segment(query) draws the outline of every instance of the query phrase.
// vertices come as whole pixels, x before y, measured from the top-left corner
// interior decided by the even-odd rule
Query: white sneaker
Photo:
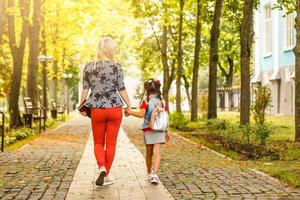
[[[151,180],[152,174],[153,173],[147,173],[146,178],[147,176],[147,180]]]
[[[104,180],[103,186],[105,186],[114,184],[114,181],[107,177],[105,177]]]
[[[157,175],[155,174],[154,173],[151,177],[151,183],[156,185],[159,184],[159,179]]]
[[[104,181],[104,179],[106,175],[107,172],[105,167],[101,167],[100,169],[100,173],[97,179],[95,184],[98,186],[99,186],[103,185]]]
[[[148,178],[146,179],[150,181],[153,174],[154,173],[152,169],[150,173],[147,173],[146,177]]]

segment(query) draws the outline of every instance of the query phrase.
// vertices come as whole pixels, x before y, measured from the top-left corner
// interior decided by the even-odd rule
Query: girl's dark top
[[[91,92],[87,100],[85,105],[92,108],[104,108],[119,107],[123,105],[121,98],[117,91],[125,90],[125,86],[124,81],[122,68],[120,64],[114,61],[93,61],[88,63],[87,63],[83,71],[83,89],[91,89]]]

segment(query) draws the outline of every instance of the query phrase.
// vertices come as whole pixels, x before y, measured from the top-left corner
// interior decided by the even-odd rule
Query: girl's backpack
[[[155,107],[151,115],[149,126],[152,130],[162,132],[167,130],[169,125],[169,115],[167,111],[166,111],[164,107],[165,107],[161,101],[160,101],[159,105],[157,105],[152,101]]]

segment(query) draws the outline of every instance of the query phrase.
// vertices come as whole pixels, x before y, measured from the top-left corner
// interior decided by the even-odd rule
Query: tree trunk
[[[29,0],[20,0],[20,10],[22,18],[22,26],[19,46],[17,46],[16,39],[16,34],[14,14],[10,13],[7,17],[8,26],[8,30],[9,44],[12,55],[13,61],[13,68],[12,81],[11,90],[9,94],[9,101],[10,123],[10,127],[18,127],[22,125],[20,117],[19,105],[18,104],[20,88],[22,75],[23,60],[25,47],[28,31],[29,22],[28,20],[30,4]],[[8,0],[8,8],[12,9],[15,5],[14,4],[14,0]]]
[[[38,62],[37,58],[39,54],[40,31],[41,23],[41,0],[34,0],[34,7],[32,19],[33,23],[29,30],[30,33],[28,39],[29,37],[29,57],[28,61],[27,82],[27,94],[31,99],[33,103],[33,105],[37,106],[38,96],[38,90],[37,86],[38,84],[37,80],[38,74]]]
[[[46,110],[44,114],[45,116],[45,121],[47,118],[48,104],[47,91],[48,91],[47,87],[48,83],[47,78],[47,61],[46,61],[42,63],[43,67],[42,73],[43,75],[43,90],[42,97],[43,95],[42,102],[41,103]],[[41,39],[42,37],[41,45],[42,53],[43,55],[47,56],[47,41],[46,34],[45,17],[46,17],[44,12],[43,19],[43,25],[41,33]]]
[[[228,94],[228,99],[229,111],[231,111],[233,107],[231,106],[232,104],[232,86],[233,82],[234,66],[234,60],[232,59],[228,56],[229,67],[229,71],[226,85]]]
[[[66,85],[67,83],[65,79],[62,79],[61,82],[61,91],[60,100],[60,104],[64,106],[66,105]],[[66,49],[67,48],[63,48],[62,58],[60,59],[62,59],[61,68],[61,74],[64,74],[65,72],[65,68],[64,70],[65,65]]]
[[[2,44],[2,37],[4,33],[5,16],[5,0],[1,0],[0,3],[0,44]]]
[[[218,41],[220,33],[220,22],[222,11],[222,6],[223,0],[216,0],[214,17],[211,31],[210,48],[210,52],[209,73],[209,86],[208,107],[208,117],[209,119],[218,117],[217,116],[217,74],[218,54]]]
[[[186,76],[187,75],[182,75],[183,81],[184,79],[184,84],[186,92],[188,102],[189,108],[189,112],[191,109],[191,99],[190,90],[189,92],[190,85]]]
[[[168,88],[168,92],[169,91],[173,82],[175,78],[176,66],[175,68],[176,63],[176,59],[175,58],[172,60],[171,67],[171,72],[169,80]]]
[[[57,94],[58,84],[58,65],[59,55],[57,45],[58,47],[57,42],[59,39],[59,33],[60,27],[58,23],[55,28],[54,36],[53,37],[52,44],[54,48],[54,50],[53,54],[54,58],[52,66],[52,68],[54,76],[52,77],[51,82],[49,80],[49,86],[51,98],[50,97],[51,101],[53,99],[56,104],[58,104]],[[59,13],[60,7],[58,3],[56,5],[56,18],[59,19],[60,17],[60,11]],[[52,105],[51,104],[51,109],[54,109]]]
[[[241,45],[241,93],[240,124],[249,124],[250,122],[250,69],[251,53],[251,49],[253,41],[254,32],[253,27],[253,16],[254,4],[254,0],[245,0],[243,12],[243,20],[242,20],[240,37]]]
[[[178,43],[178,47],[177,64],[178,64],[177,69],[176,88],[176,112],[180,113],[182,112],[181,105],[181,86],[182,68],[182,59],[183,55],[182,48],[182,32],[183,20],[183,16],[184,0],[179,0],[180,7],[179,22]]]
[[[201,5],[200,0],[197,0],[197,17],[196,32],[195,41],[194,60],[193,73],[192,88],[191,107],[191,121],[197,121],[198,117],[198,80],[199,66],[199,62],[201,46],[201,23],[200,19],[201,11]]]
[[[58,78],[57,80],[58,72],[58,61],[56,60],[54,60],[53,65],[54,77],[52,79],[53,83],[52,87],[53,85],[53,95],[52,97],[56,103],[57,105],[57,82]]]
[[[163,72],[163,97],[167,102],[168,100],[169,87],[168,89],[169,82],[169,69],[167,53],[167,26],[165,25],[163,25],[162,41],[161,54],[162,58]]]
[[[296,142],[300,142],[300,1],[297,1],[297,11],[296,24],[296,28],[297,36],[296,34],[297,39],[297,43],[294,49],[294,52],[296,56],[295,75],[295,140]]]

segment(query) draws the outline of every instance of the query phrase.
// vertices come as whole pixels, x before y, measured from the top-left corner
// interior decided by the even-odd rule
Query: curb
[[[257,174],[262,176],[267,177],[273,181],[275,181],[279,183],[284,183],[282,182],[278,179],[271,176],[263,172],[253,168],[248,168],[249,170]]]

